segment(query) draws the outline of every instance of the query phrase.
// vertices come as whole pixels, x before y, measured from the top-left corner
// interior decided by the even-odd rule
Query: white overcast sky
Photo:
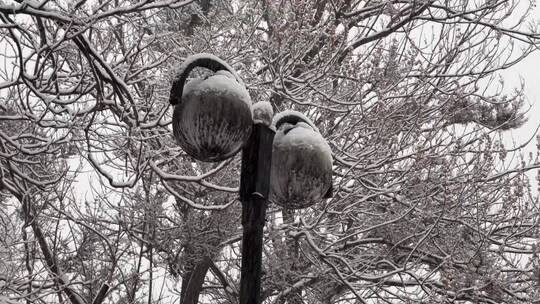
[[[522,79],[525,85],[525,94],[527,101],[526,108],[530,106],[531,108],[527,114],[528,120],[524,126],[516,130],[512,130],[504,135],[508,137],[508,142],[514,140],[516,144],[520,144],[528,140],[533,136],[533,139],[526,148],[526,152],[534,152],[536,145],[535,132],[540,123],[540,49],[515,66],[501,73],[502,77],[505,82],[505,91],[510,92],[515,87],[519,86]],[[537,7],[531,16],[534,20],[540,21],[540,7]]]
[[[502,76],[505,82],[505,91],[509,91],[513,88],[520,85],[520,81],[523,80],[525,87],[525,94],[527,101],[526,107],[531,106],[531,110],[527,113],[528,121],[521,129],[512,131],[514,138],[524,140],[533,135],[535,130],[540,122],[540,50],[525,59],[517,65],[503,72]]]

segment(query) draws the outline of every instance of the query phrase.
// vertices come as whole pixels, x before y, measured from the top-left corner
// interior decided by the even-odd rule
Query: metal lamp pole
[[[270,184],[270,175],[272,152],[272,145],[275,132],[267,126],[261,123],[255,123],[251,135],[247,143],[242,152],[242,156],[240,186],[240,199],[242,203],[242,223],[243,227],[241,273],[240,294],[240,304],[261,304],[261,279],[263,236],[263,230],[265,223],[266,210]]]

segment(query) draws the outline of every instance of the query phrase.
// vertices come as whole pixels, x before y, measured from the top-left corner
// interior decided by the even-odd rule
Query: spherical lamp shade
[[[240,150],[248,139],[251,132],[253,122],[250,97],[243,84],[228,65],[213,55],[201,54],[188,59],[184,64],[180,77],[171,90],[171,103],[175,104],[173,115],[173,133],[178,143],[187,154],[198,160],[212,162],[221,161],[231,157]],[[184,85],[188,72],[196,66],[203,66],[213,70],[217,70],[215,74],[205,79],[195,79],[188,82]]]
[[[270,190],[270,201],[289,209],[297,209],[309,207],[315,203],[321,201],[332,186],[332,159],[330,147],[310,120],[301,113],[294,111],[286,111],[275,116],[273,123],[276,129],[276,133],[273,144]]]

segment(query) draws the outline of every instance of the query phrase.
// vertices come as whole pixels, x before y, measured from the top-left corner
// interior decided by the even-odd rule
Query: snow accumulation
[[[296,149],[306,149],[315,150],[324,155],[323,159],[332,159],[331,150],[327,142],[318,131],[313,129],[308,123],[300,122],[295,125],[287,123],[282,124],[278,130],[276,135],[277,139],[275,145],[287,145],[289,149],[295,150]]]
[[[251,100],[249,95],[244,86],[233,80],[223,72],[222,74],[216,74],[204,80],[200,79],[195,79],[188,82],[183,91],[182,98],[183,98],[189,94],[194,94],[200,96],[205,96],[209,94],[216,94],[220,97],[237,98],[246,103],[247,103],[251,109]]]
[[[17,300],[11,299],[6,296],[0,295],[0,304],[18,304],[23,303]],[[0,286],[0,287],[0,288],[4,286]]]
[[[231,72],[223,70],[220,70],[216,72],[215,75],[222,75],[227,77],[233,80],[236,80],[234,76]]]
[[[270,126],[272,122],[273,114],[273,109],[271,103],[266,101],[259,101],[253,105],[252,109],[254,121],[256,123],[261,122],[259,123],[264,123],[265,125]]]
[[[310,119],[302,113],[294,110],[286,110],[275,115],[273,119],[272,126],[273,126],[277,129],[279,129],[280,125],[283,123],[287,122],[295,124],[301,121],[302,121],[312,127],[312,129],[319,133],[318,129]]]

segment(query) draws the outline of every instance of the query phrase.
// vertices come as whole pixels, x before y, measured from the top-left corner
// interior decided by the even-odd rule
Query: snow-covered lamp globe
[[[330,195],[332,184],[332,158],[331,151],[329,146],[316,127],[305,115],[296,111],[284,111],[274,117],[272,124],[276,131],[273,143],[269,200],[287,209],[298,209],[308,207]]]
[[[248,139],[252,129],[253,121],[250,97],[242,81],[231,67],[221,59],[211,54],[197,54],[187,58],[181,66],[178,75],[173,84],[170,96],[170,103],[174,105],[173,119],[172,121],[174,137],[187,154],[201,161],[214,162],[221,161],[229,158],[240,150]],[[213,75],[204,79],[193,79],[186,83],[189,74],[195,67],[203,67],[213,71]]]

